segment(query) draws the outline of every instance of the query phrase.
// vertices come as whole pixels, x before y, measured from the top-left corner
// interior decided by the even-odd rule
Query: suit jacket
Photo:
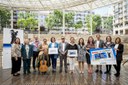
[[[99,47],[100,48],[104,48],[105,45],[103,40],[100,40]],[[95,43],[96,45],[97,41],[96,39]]]
[[[65,42],[65,51],[63,52],[63,43],[59,43],[59,53],[61,57],[62,53],[64,53],[66,56],[66,50],[67,52],[66,48],[68,44],[69,43]]]
[[[121,61],[122,59],[124,49],[124,45],[123,44],[119,44],[118,49],[119,49],[116,53],[116,57],[118,61]]]
[[[25,45],[22,45],[21,52],[21,56],[24,58],[22,59],[27,59],[27,55]],[[30,45],[29,46],[28,59],[32,59],[31,58],[33,55],[33,47],[34,46]]]

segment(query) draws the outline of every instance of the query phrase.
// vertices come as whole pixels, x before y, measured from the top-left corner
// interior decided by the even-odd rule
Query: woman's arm
[[[119,46],[117,50],[118,52],[123,53],[124,49],[124,45],[123,44],[119,44]]]
[[[16,61],[18,56],[16,53],[16,45],[13,45],[11,51],[11,56],[14,57],[15,57]]]
[[[43,47],[42,49],[42,45],[43,44],[39,45],[38,49],[39,47],[39,51],[44,51]]]

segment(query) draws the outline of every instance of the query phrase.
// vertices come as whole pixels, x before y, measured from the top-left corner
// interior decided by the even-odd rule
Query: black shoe
[[[67,73],[67,70],[65,70],[65,73]]]
[[[36,69],[33,69],[33,72],[36,72]]]
[[[20,73],[17,73],[17,75],[20,75]]]
[[[105,72],[104,73],[104,74],[108,74],[108,71],[107,71]]]
[[[28,71],[28,75],[29,74],[32,72]]]
[[[111,75],[111,72],[108,72],[109,75]]]
[[[66,64],[69,65],[69,63]]]
[[[94,72],[98,73],[100,71],[98,69]]]
[[[25,75],[26,75],[26,72],[22,73]]]
[[[19,74],[13,74],[13,76],[19,76]]]
[[[121,76],[120,75],[120,73],[113,74],[117,77]]]
[[[59,73],[62,73],[62,70],[60,70]]]
[[[51,71],[54,73],[57,71],[53,70]]]
[[[116,76],[117,74],[118,73],[113,74]]]
[[[99,74],[102,74],[102,70],[98,71],[101,73]]]

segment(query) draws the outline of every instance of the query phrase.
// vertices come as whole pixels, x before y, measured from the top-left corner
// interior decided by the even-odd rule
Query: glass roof
[[[104,7],[102,6],[110,5],[117,2],[121,1],[123,0],[0,0],[0,6],[1,6],[12,9],[17,10],[41,10],[48,11],[56,9],[60,9],[71,10],[80,10],[78,11],[82,10],[80,11],[86,10],[95,9],[99,7]]]

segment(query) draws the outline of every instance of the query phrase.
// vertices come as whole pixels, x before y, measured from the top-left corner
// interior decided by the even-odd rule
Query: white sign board
[[[49,48],[48,53],[51,54],[58,54],[58,48]]]
[[[78,50],[68,50],[68,52],[67,56],[72,57],[77,57],[78,56],[77,51]]]

